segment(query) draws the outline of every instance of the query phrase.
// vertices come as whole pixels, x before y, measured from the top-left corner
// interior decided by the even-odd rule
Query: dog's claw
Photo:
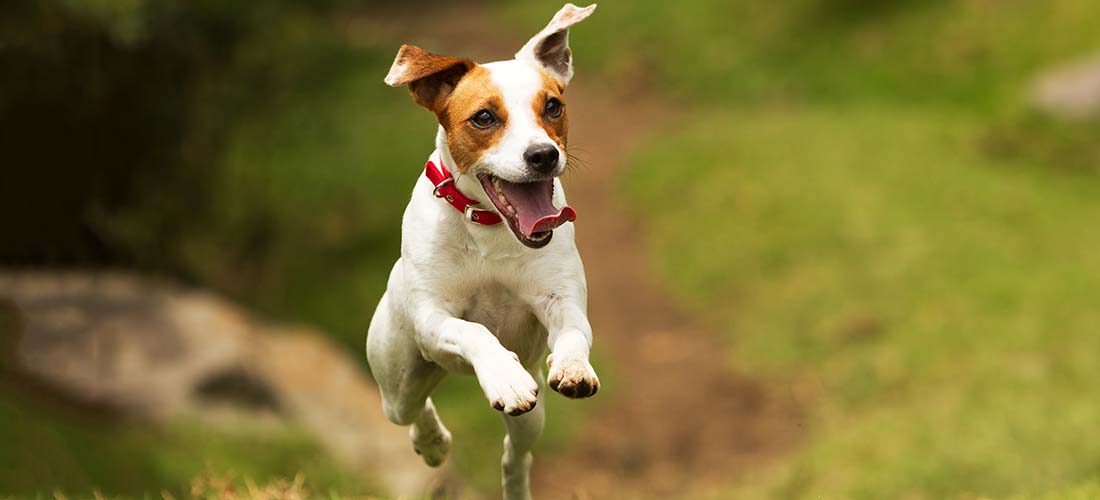
[[[514,409],[508,413],[511,416],[518,416],[526,412],[525,410],[516,407],[516,409]],[[532,404],[530,408],[530,409],[526,410],[527,411],[529,411],[534,408],[535,404]]]
[[[554,390],[569,398],[584,398],[592,396],[599,390],[599,380],[589,362],[585,359],[569,359],[555,360],[552,356],[547,358],[550,369],[547,384]]]
[[[517,416],[530,411],[535,408],[538,396],[538,384],[517,360],[514,352],[507,358],[499,358],[483,365],[478,370],[478,380],[491,406],[496,410],[511,416]]]

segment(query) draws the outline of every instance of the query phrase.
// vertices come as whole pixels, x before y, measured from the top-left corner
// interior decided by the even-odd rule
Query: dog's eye
[[[563,105],[561,101],[556,98],[552,97],[547,100],[544,111],[546,116],[553,118],[557,118],[561,116],[563,109]]]
[[[484,109],[475,113],[468,121],[475,127],[481,129],[486,129],[497,123],[497,119],[491,111]]]

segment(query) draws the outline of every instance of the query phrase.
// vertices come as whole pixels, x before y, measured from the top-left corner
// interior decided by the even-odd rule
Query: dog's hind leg
[[[411,425],[410,436],[414,450],[431,466],[438,466],[443,462],[450,447],[451,435],[440,421],[429,396],[445,375],[445,370],[423,358],[411,333],[391,312],[387,295],[383,296],[370,325],[367,342],[367,354],[372,373],[378,385],[382,398],[383,411],[387,419],[398,425]]]
[[[421,455],[426,464],[432,467],[436,467],[442,464],[449,452],[452,438],[450,433],[439,418],[435,410],[433,402],[430,397],[425,400],[425,405],[419,416],[410,428],[410,439],[417,454]]]
[[[518,416],[502,415],[507,429],[507,434],[504,439],[504,449],[502,459],[502,485],[505,500],[527,500],[531,498],[529,483],[529,473],[533,458],[531,449],[543,431],[545,415],[544,391],[539,391],[539,404],[529,412]],[[534,370],[531,375],[537,380],[541,381],[543,377],[540,370]]]

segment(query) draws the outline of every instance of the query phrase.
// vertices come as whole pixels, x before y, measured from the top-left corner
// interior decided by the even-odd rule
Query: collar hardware
[[[425,175],[433,186],[433,195],[444,200],[460,212],[468,222],[488,226],[499,224],[502,220],[501,216],[492,211],[482,209],[477,201],[466,196],[457,188],[454,177],[446,168],[441,160],[434,161],[429,159],[425,166]]]
[[[450,183],[454,183],[454,178],[449,176],[434,186],[433,193],[435,197],[440,198],[444,197],[444,195],[440,194],[440,189],[444,186]]]

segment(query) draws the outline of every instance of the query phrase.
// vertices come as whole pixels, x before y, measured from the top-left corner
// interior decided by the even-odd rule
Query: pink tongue
[[[562,209],[555,208],[552,202],[553,182],[549,181],[526,183],[512,183],[501,181],[500,186],[510,204],[516,211],[519,228],[528,238],[537,232],[543,232],[552,230],[565,223],[576,220],[576,212],[570,207],[565,205]]]

